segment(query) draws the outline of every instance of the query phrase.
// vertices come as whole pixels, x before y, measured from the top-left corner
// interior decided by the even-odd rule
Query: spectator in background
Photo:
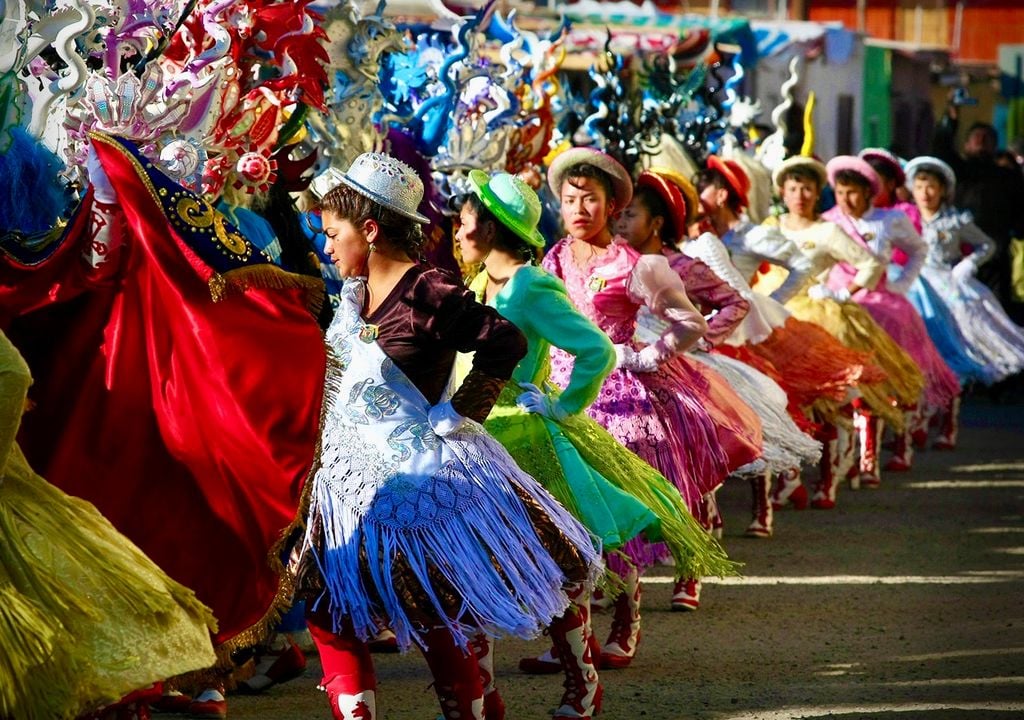
[[[1019,324],[1024,322],[1024,303],[1014,303],[1010,290],[1011,267],[1009,249],[1011,239],[1024,237],[1024,176],[1020,171],[998,164],[996,156],[998,140],[994,126],[979,121],[971,125],[963,142],[962,155],[956,151],[955,140],[958,129],[959,107],[952,96],[937,127],[933,141],[933,154],[948,163],[954,170],[957,180],[955,205],[971,211],[979,228],[996,241],[996,251],[992,262],[980,271],[977,277],[992,289],[1010,316]]]

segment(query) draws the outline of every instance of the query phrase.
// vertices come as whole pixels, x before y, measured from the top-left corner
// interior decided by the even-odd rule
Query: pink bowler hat
[[[860,157],[849,155],[842,155],[834,158],[827,163],[826,168],[828,175],[829,184],[835,187],[835,178],[837,173],[844,170],[853,172],[861,175],[870,187],[871,196],[877,195],[881,187],[880,179],[870,164]]]

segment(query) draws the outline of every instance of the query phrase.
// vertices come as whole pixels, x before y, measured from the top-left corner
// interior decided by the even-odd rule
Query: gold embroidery
[[[211,205],[182,190],[172,193],[169,202],[175,204],[178,218],[168,215],[173,224],[215,234],[222,248],[245,261],[252,255],[252,245],[240,234],[226,231],[223,218]],[[147,162],[145,167],[134,155],[112,138],[101,133],[89,132],[90,140],[110,146],[131,162],[139,179],[147,189],[157,206],[163,208],[164,204],[161,200],[161,194],[166,195],[165,189],[157,190],[145,168],[153,169],[153,165]],[[174,221],[180,219],[183,225]]]
[[[200,203],[194,198],[186,196],[178,201],[176,208],[179,217],[189,225],[200,228],[206,228],[211,226],[214,221],[214,213],[213,208],[205,203]]]
[[[252,247],[244,237],[237,233],[232,232],[228,232],[222,218],[219,214],[215,214],[214,219],[214,231],[221,245],[233,253],[248,259],[252,251]]]

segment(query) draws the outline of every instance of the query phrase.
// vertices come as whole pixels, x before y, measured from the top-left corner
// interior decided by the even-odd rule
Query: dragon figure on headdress
[[[408,49],[404,37],[390,21],[384,18],[384,0],[381,0],[373,14],[361,16],[354,4],[346,2],[336,5],[325,14],[323,26],[329,40],[329,87],[325,111],[320,114],[311,114],[307,119],[310,132],[310,142],[318,148],[323,163],[344,171],[360,153],[382,150],[386,133],[380,122],[380,116],[385,106],[385,97],[382,91],[381,68],[391,55],[402,56]]]

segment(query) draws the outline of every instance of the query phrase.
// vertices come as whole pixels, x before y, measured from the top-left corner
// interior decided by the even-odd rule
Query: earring
[[[369,252],[372,253],[376,251],[376,247],[375,243],[370,242],[372,243],[369,243]]]

